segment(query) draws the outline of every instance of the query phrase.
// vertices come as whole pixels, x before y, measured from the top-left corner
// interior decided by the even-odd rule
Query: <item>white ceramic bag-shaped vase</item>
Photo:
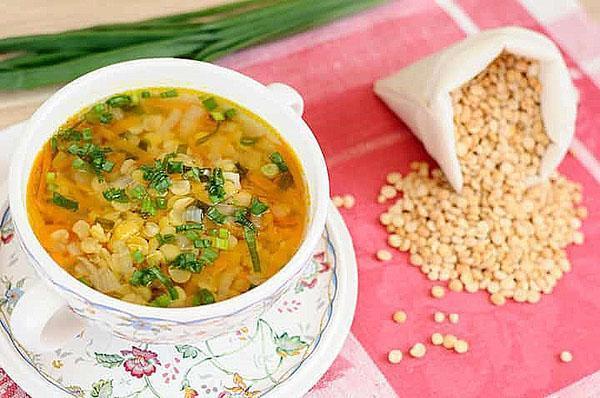
[[[542,86],[541,99],[541,113],[546,132],[551,142],[541,161],[539,177],[529,183],[539,182],[548,178],[557,167],[566,154],[574,133],[578,94],[572,83],[567,67],[557,46],[544,35],[523,28],[508,27],[485,31],[467,38],[376,82],[374,88],[376,93],[411,129],[424,145],[429,154],[435,159],[454,189],[460,192],[464,183],[456,151],[452,104],[450,92],[460,87],[481,72],[503,51],[537,60],[540,65],[539,78]]]

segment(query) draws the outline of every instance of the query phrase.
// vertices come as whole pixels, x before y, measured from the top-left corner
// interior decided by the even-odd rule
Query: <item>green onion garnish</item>
[[[176,232],[180,233],[181,232],[195,230],[201,230],[204,228],[203,224],[197,223],[189,223],[177,226],[176,227]]]
[[[150,302],[150,305],[163,308],[167,307],[171,304],[172,300],[168,294],[162,294]]]
[[[149,286],[154,280],[158,280],[165,287],[169,293],[170,298],[174,300],[178,298],[179,296],[177,292],[174,288],[172,280],[167,276],[157,267],[153,266],[135,271],[132,275],[130,280],[130,284],[134,286]]]
[[[93,133],[91,128],[86,128],[81,131],[82,136],[82,140],[87,141],[91,141],[93,137]]]
[[[249,210],[252,215],[259,216],[268,210],[269,207],[264,203],[260,201],[257,197],[253,197],[250,205]]]
[[[225,196],[223,171],[219,168],[215,168],[212,173],[207,184],[207,190],[212,203],[218,203],[222,201]]]
[[[132,97],[128,95],[123,94],[117,95],[116,95],[110,98],[105,103],[112,107],[124,107],[128,106],[132,104]]]
[[[52,201],[55,205],[59,206],[72,211],[76,211],[79,209],[79,205],[77,201],[68,198],[64,196],[57,192],[53,192]]]
[[[256,229],[244,226],[244,238],[248,247],[253,267],[253,272],[261,272],[261,268],[256,239]]]
[[[273,152],[269,157],[272,162],[277,165],[277,166],[281,172],[285,172],[289,170],[289,169],[285,161],[282,156],[279,152]]]
[[[148,91],[142,91],[141,94],[141,98],[149,98],[151,97],[151,93]]]
[[[156,236],[157,242],[158,240],[159,247],[165,244],[173,242],[175,239],[175,235],[171,234],[157,234]]]
[[[148,216],[152,216],[156,214],[156,207],[154,204],[154,202],[151,197],[147,196],[142,199],[142,200],[140,209],[143,215]]]
[[[132,253],[132,258],[135,263],[138,264],[143,262],[145,257],[144,256],[142,252],[138,249]]]
[[[229,120],[233,118],[236,114],[236,109],[232,108],[228,108],[224,113],[224,115],[225,119]]]
[[[214,207],[210,207],[206,212],[206,216],[212,221],[217,224],[222,224],[226,221],[226,216],[219,211],[219,210]]]
[[[165,98],[171,98],[179,96],[177,90],[173,89],[172,89],[164,92],[162,92],[160,93],[160,97]]]
[[[218,122],[226,120],[225,119],[224,113],[216,111],[212,111],[211,113],[210,111],[210,115],[213,120]]]
[[[188,270],[192,272],[196,273],[201,271],[205,264],[198,259],[193,252],[182,252],[176,256],[176,257],[169,266],[179,269]]]
[[[104,191],[103,190],[103,195],[106,200],[110,202],[111,201],[117,202],[120,203],[125,203],[129,202],[129,198],[126,193],[124,189],[116,188],[110,188]]]
[[[136,186],[130,190],[130,196],[135,199],[140,200],[141,200],[147,195],[147,191],[142,185],[138,185]]]
[[[155,200],[156,207],[159,209],[166,209],[167,207],[167,199],[163,197],[157,197]]]
[[[216,300],[214,295],[210,290],[203,288],[202,288],[194,295],[192,303],[194,306],[211,304],[215,302]]]
[[[216,101],[214,97],[211,97],[204,99],[202,102],[205,108],[209,111],[214,111],[218,106]]]

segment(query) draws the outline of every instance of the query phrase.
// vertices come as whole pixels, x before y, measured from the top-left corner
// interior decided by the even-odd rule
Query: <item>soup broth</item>
[[[294,152],[272,127],[251,112],[223,98],[186,89],[150,88],[115,95],[75,115],[56,132],[37,156],[28,183],[27,205],[30,222],[39,241],[57,263],[77,279],[100,292],[133,303],[163,307],[182,307],[208,304],[238,295],[264,282],[287,263],[299,247],[307,224],[308,193],[301,165]]]

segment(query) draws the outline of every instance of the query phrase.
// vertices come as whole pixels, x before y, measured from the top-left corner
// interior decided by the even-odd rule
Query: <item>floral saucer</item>
[[[33,285],[37,277],[22,252],[13,231],[5,190],[0,188],[0,224],[0,365],[30,396],[113,398],[156,398],[197,397],[220,398],[299,397],[308,391],[324,373],[338,354],[349,331],[355,308],[357,293],[357,269],[350,235],[339,213],[332,205],[323,237],[312,259],[295,285],[272,308],[253,324],[217,337],[192,344],[168,345],[148,345],[120,339],[96,328],[86,328],[71,342],[56,351],[45,353],[31,351],[21,345],[11,333],[10,312],[25,290]],[[0,132],[0,148],[13,148],[21,127],[17,125]],[[9,153],[0,153],[0,181],[6,181]]]

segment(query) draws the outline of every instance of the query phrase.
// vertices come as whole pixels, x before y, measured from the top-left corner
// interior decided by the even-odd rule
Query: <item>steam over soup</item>
[[[289,261],[301,243],[307,222],[308,195],[302,170],[294,152],[275,130],[254,114],[222,98],[190,90],[153,88],[116,95],[83,111],[69,120],[47,143],[37,157],[28,184],[27,206],[31,225],[41,243],[58,264],[83,283],[108,295],[134,303],[164,307],[178,307],[208,304],[238,295],[264,282]]]

